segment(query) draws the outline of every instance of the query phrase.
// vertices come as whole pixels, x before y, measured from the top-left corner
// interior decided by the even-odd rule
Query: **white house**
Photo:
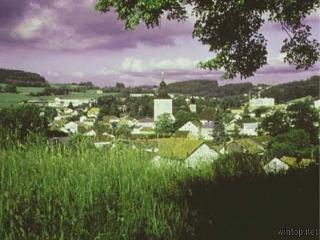
[[[137,98],[147,96],[153,97],[154,95],[154,93],[130,93],[130,97],[134,97]]]
[[[185,166],[195,168],[200,164],[213,162],[214,160],[218,158],[219,154],[216,150],[208,148],[210,147],[202,141],[196,139],[190,138],[165,138],[167,139],[162,139],[158,141],[158,149],[157,156],[153,157],[153,161],[158,165],[162,163],[166,164],[169,160],[180,163]]]
[[[81,116],[79,120],[81,123],[85,122],[87,119],[87,117],[85,116]]]
[[[191,135],[196,138],[200,138],[201,136],[201,131],[200,124],[198,123],[193,122],[189,121],[190,122],[185,123],[183,126],[178,129],[178,131],[185,131],[190,132]]]
[[[152,118],[146,118],[138,120],[136,124],[137,128],[143,127],[148,128],[153,128],[154,126],[154,122]]]
[[[212,137],[213,132],[214,122],[212,121],[205,120],[201,120],[202,125],[201,130],[201,138],[205,140],[213,140],[213,135]]]
[[[250,103],[250,107],[254,108],[265,107],[273,107],[275,104],[275,99],[273,98],[253,98],[255,99],[251,99],[249,105]]]
[[[319,110],[320,108],[320,98],[319,100],[315,100],[314,103],[314,107]]]
[[[63,119],[64,118],[60,115],[59,115],[55,117],[54,116],[54,121],[59,121]]]
[[[225,130],[227,134],[231,134],[235,133],[237,129],[241,129],[240,128],[239,124],[238,124],[236,119],[233,119],[233,120],[226,124],[225,125]]]
[[[218,158],[219,157],[219,153],[214,150],[209,148],[208,145],[204,144],[201,145],[190,154],[185,161],[186,166],[194,168],[200,164],[212,162],[213,160]]]
[[[208,140],[212,140],[213,139],[212,135],[213,123],[212,121],[201,121],[201,123],[193,122],[190,121],[188,122],[178,129],[178,131],[183,132],[189,132],[191,135],[192,136],[198,139]]]
[[[251,122],[249,123],[243,123],[243,126],[240,132],[241,135],[253,136],[257,136],[258,135],[257,130],[259,125],[258,122]]]
[[[96,100],[88,99],[62,99],[58,97],[56,98],[55,98],[53,102],[49,102],[48,105],[50,107],[55,107],[59,108],[63,107],[67,107],[71,104],[73,107],[77,107],[84,104],[89,104],[95,101]]]
[[[270,161],[270,162],[265,165],[264,166],[263,168],[266,173],[276,173],[286,171],[289,169],[289,165],[285,163],[279,159],[277,158],[275,158]]]
[[[66,133],[71,133],[73,134],[78,133],[78,124],[75,122],[71,122],[73,121],[69,122],[63,126],[60,130]]]
[[[149,127],[137,127],[133,128],[133,129],[131,133],[132,136],[137,135],[151,135],[155,134],[155,133],[153,129]]]
[[[90,109],[89,109],[87,113],[87,117],[90,118],[97,118],[99,114],[100,110],[99,108],[94,107]]]
[[[167,113],[171,115],[169,116],[173,116],[172,113],[172,99],[154,99],[154,121],[156,121],[160,115]]]
[[[96,148],[100,148],[111,145],[111,142],[98,142],[94,143],[94,144]]]
[[[84,136],[95,137],[96,136],[96,132],[93,130],[90,131],[85,133]]]

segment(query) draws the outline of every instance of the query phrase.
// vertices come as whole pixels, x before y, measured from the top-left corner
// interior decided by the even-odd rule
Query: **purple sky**
[[[165,72],[165,78],[169,82],[193,79],[221,79],[221,73],[197,69],[196,65],[198,61],[208,59],[212,56],[207,47],[202,45],[196,39],[192,39],[193,22],[192,18],[182,23],[162,21],[161,27],[153,30],[147,30],[144,25],[139,26],[133,31],[123,31],[123,23],[117,20],[115,13],[101,14],[94,10],[95,0],[0,0],[0,67],[37,72],[43,75],[51,82],[91,81],[100,86],[113,85],[119,81],[129,85],[158,84],[161,77],[161,72]],[[319,62],[312,70],[295,72],[294,68],[282,63],[282,56],[278,53],[285,35],[276,24],[267,23],[262,30],[268,40],[268,61],[269,65],[258,71],[255,76],[242,82],[247,81],[272,84],[302,79],[319,73],[320,66]],[[313,28],[314,38],[319,38],[319,11],[308,17],[307,21]],[[220,80],[221,84],[236,82],[241,80],[226,81]]]

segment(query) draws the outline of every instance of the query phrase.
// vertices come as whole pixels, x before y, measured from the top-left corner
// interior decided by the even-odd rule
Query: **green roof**
[[[241,138],[243,139],[236,140],[232,142],[232,143],[237,145],[241,147],[242,149],[247,151],[251,153],[257,153],[262,151],[263,149],[263,147],[259,144],[253,140],[249,138]]]
[[[158,140],[158,146],[159,150],[158,155],[165,158],[175,159],[180,160],[184,160],[189,156],[203,144],[205,142],[196,139],[184,138],[166,138]]]

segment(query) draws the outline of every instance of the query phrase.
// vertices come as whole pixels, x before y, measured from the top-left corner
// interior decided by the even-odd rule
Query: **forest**
[[[217,97],[234,96],[246,93],[253,88],[252,84],[247,82],[245,83],[228,84],[223,86],[218,86],[218,82],[214,80],[191,80],[187,81],[172,83],[167,85],[167,89],[169,93],[193,94],[196,95],[212,97]]]
[[[48,84],[45,78],[40,75],[36,73],[27,72],[19,70],[0,69],[0,83],[14,84],[20,86],[31,86],[36,87],[36,86],[40,87],[44,86]]]
[[[284,103],[291,100],[298,98],[301,98],[306,96],[319,97],[320,77],[319,75],[317,76],[313,76],[306,80],[287,83],[274,86],[262,92],[261,97],[268,97],[275,98],[276,102],[279,103]]]

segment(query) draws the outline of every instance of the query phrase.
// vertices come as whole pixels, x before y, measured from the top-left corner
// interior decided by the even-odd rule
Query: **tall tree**
[[[176,120],[175,121],[174,126],[175,130],[179,129],[181,127],[186,123],[190,121],[199,121],[198,115],[195,113],[190,112],[181,110],[179,110],[175,115]]]
[[[168,134],[173,133],[174,129],[174,122],[171,117],[170,114],[166,113],[165,113],[161,115],[160,115],[156,121],[155,122],[155,132],[158,134]]]
[[[278,136],[276,135],[287,133],[290,127],[290,121],[286,113],[285,112],[277,111],[271,115],[266,117],[261,123],[260,127],[263,131],[272,136]]]
[[[214,143],[218,145],[226,142],[228,138],[225,130],[224,119],[223,111],[221,109],[217,109],[217,110],[213,118],[214,123],[213,134],[213,139]]]
[[[299,102],[288,106],[287,108],[288,116],[290,117],[292,125],[296,128],[299,129],[304,129],[309,135],[311,140],[315,145],[318,141],[319,132],[318,134],[319,119],[319,115],[313,107],[312,108],[311,102],[307,101],[303,102]]]
[[[209,46],[209,50],[215,53],[215,57],[207,61],[200,63],[201,67],[209,69],[225,69],[225,78],[233,78],[238,74],[242,77],[246,78],[252,76],[258,69],[267,64],[267,42],[260,30],[266,21],[279,23],[282,30],[288,35],[283,41],[281,52],[285,54],[284,62],[295,65],[297,69],[307,69],[317,62],[319,58],[319,44],[316,39],[311,39],[311,27],[305,23],[304,19],[318,8],[320,7],[320,2],[316,0],[226,0],[214,0],[210,1],[206,0],[137,0],[133,1],[121,0],[97,0],[96,9],[101,12],[107,12],[114,8],[118,14],[119,19],[124,20],[126,29],[132,29],[141,22],[145,22],[148,27],[153,27],[158,26],[162,15],[166,15],[167,19],[185,20],[188,16],[187,7],[192,6],[192,14],[196,19],[194,27],[193,36],[198,38],[204,44]]]

